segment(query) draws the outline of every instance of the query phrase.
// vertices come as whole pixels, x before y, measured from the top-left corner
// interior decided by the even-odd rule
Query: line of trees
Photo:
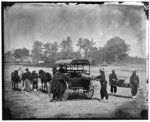
[[[5,53],[5,57],[9,57],[12,56],[17,59],[17,58],[21,58],[24,57],[29,56],[29,50],[26,48],[21,48],[23,49],[20,48],[18,49],[14,49],[16,50],[9,51]]]
[[[57,60],[64,59],[82,59],[80,58],[88,59],[91,63],[93,65],[105,63],[111,64],[114,63],[121,63],[119,62],[128,56],[128,51],[130,50],[130,46],[127,44],[126,44],[124,40],[118,37],[115,37],[107,41],[106,45],[103,46],[105,47],[101,47],[97,48],[94,41],[87,38],[79,38],[76,45],[78,48],[77,52],[73,50],[72,44],[72,40],[70,37],[66,37],[68,38],[63,39],[59,45],[57,42],[51,43],[47,43],[43,44],[43,43],[39,41],[35,41],[33,45],[32,52],[32,54],[34,62],[36,62],[40,60],[44,60],[44,62],[52,64]]]
[[[49,63],[52,66],[55,62],[56,60],[67,59],[79,59],[83,58],[84,59],[88,59],[91,63],[92,65],[103,64],[116,64],[125,63],[125,61],[129,63],[134,60],[135,63],[137,59],[138,61],[138,63],[142,63],[143,59],[141,58],[133,58],[135,57],[129,58],[128,53],[130,49],[130,47],[124,40],[119,37],[115,37],[108,40],[106,44],[102,47],[97,48],[94,41],[87,38],[79,38],[76,45],[78,48],[78,50],[76,51],[74,50],[72,45],[72,41],[71,37],[67,37],[61,41],[61,43],[54,42],[52,43],[43,43],[39,41],[34,41],[32,48],[32,52],[31,54],[33,61],[33,62],[44,61],[45,63]],[[29,56],[29,50],[28,50],[25,48],[21,49],[16,49],[13,54],[15,57],[16,59],[17,57],[19,58],[23,56]],[[8,55],[10,52],[5,53]]]

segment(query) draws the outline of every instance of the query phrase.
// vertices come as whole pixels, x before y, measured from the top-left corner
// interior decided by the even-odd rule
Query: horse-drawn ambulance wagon
[[[61,73],[64,75],[63,79],[66,83],[67,87],[65,91],[66,94],[67,92],[67,95],[65,94],[68,98],[68,94],[71,93],[78,93],[80,92],[88,98],[92,98],[92,97],[94,93],[94,87],[91,82],[90,69],[90,64],[88,60],[82,59],[77,59],[79,60],[75,59],[77,60],[60,60],[56,61],[55,66],[57,68],[63,67],[63,71],[65,72]],[[59,74],[59,72],[57,73]],[[59,76],[61,75],[57,75]]]

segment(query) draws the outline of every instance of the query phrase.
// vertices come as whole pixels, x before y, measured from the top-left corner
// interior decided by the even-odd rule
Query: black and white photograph
[[[148,70],[149,62],[148,44],[149,34],[149,2],[127,1],[129,2],[104,2],[100,1],[94,2],[87,1],[81,2],[73,1],[59,2],[61,1],[51,2],[44,2],[40,1],[28,2],[19,1],[15,2],[2,1],[1,6],[2,56],[2,119],[5,120],[148,120],[149,96],[149,68]]]

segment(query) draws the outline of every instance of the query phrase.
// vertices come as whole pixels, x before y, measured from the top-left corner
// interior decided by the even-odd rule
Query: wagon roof
[[[66,60],[60,60],[56,61],[55,65],[64,65],[64,64],[68,65],[72,64],[70,65],[89,65],[90,64],[88,60],[84,59],[68,59]]]

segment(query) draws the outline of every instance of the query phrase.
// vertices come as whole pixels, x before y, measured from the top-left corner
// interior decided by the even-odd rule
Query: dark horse
[[[51,83],[49,82],[53,79],[52,78],[51,74],[42,70],[39,70],[39,78],[41,79],[42,87],[42,91],[47,92],[48,92],[47,82],[48,84],[48,82]]]
[[[18,84],[20,81],[19,75],[18,74],[18,70],[15,70],[15,71],[11,73],[11,77],[12,85],[12,89],[16,90],[17,89],[18,91]]]

